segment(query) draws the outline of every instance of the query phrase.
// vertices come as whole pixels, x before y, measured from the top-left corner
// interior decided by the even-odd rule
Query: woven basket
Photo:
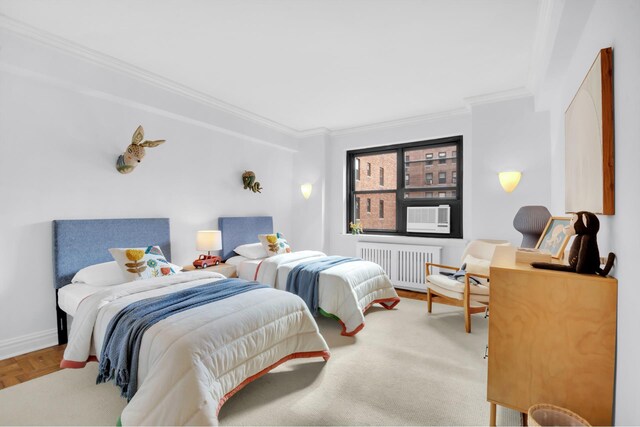
[[[586,420],[575,413],[567,409],[550,404],[537,404],[530,407],[528,411],[528,426],[591,426]]]

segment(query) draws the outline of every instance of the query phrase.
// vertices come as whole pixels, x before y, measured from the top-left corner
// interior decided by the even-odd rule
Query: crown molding
[[[0,61],[0,71],[41,82],[86,96],[154,114],[188,124],[197,126],[241,139],[264,145],[281,150],[294,153],[299,150],[229,129],[207,122],[195,119],[147,104],[101,91],[81,86],[70,81],[61,79],[31,70],[19,67]]]
[[[106,54],[93,50],[30,25],[21,22],[0,13],[0,27],[26,38],[105,68],[119,72],[161,89],[174,93],[240,118],[265,126],[290,136],[298,137],[299,132],[289,127],[238,107],[159,75],[140,68]]]
[[[419,123],[456,117],[470,113],[472,106],[488,103],[499,102],[526,97],[533,95],[530,89],[524,87],[464,98],[464,107],[417,116],[344,128],[330,129],[323,127],[305,130],[297,130],[230,104],[204,93],[97,51],[85,47],[40,29],[21,22],[0,13],[0,27],[28,39],[105,68],[122,73],[138,80],[245,120],[261,125],[297,139],[321,135],[328,136],[336,136],[408,126]],[[208,123],[196,120],[148,105],[101,92],[76,87],[73,83],[56,81],[55,84],[88,95],[110,100],[131,107],[153,112],[238,137],[292,152],[297,150],[227,129]],[[553,0],[542,0],[539,12],[539,19],[535,41],[536,45],[546,43],[547,39],[541,35],[549,33],[549,22],[559,8],[553,6]],[[5,63],[0,65],[3,70],[38,79],[52,81],[51,77],[38,73],[18,68]],[[535,48],[544,51],[549,49]]]
[[[517,88],[503,91],[500,91],[464,98],[464,102],[470,107],[485,104],[512,100],[534,96],[526,87]]]
[[[369,124],[360,126],[331,130],[330,133],[331,136],[337,136],[363,132],[394,128],[407,126],[419,123],[456,117],[470,113],[469,109],[465,107],[455,109],[406,118],[388,121]]]
[[[529,74],[526,87],[531,92],[536,94],[547,71],[553,52],[553,47],[558,31],[560,20],[565,4],[565,0],[540,0],[538,11],[538,16],[532,51],[531,65],[529,69]]]
[[[324,127],[320,127],[318,128],[309,129],[307,130],[297,131],[296,136],[296,137],[301,138],[303,138],[323,135],[324,136],[328,136],[332,134],[332,130],[329,129]]]

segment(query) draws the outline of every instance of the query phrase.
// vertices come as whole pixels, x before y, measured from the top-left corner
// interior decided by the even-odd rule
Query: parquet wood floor
[[[427,301],[427,294],[425,293],[421,293],[407,290],[397,289],[396,290],[397,294],[402,298],[407,298],[425,301]]]
[[[65,345],[58,345],[0,361],[0,389],[6,388],[60,370],[59,365],[65,349]],[[426,294],[402,290],[397,289],[399,297],[417,299],[426,301]]]
[[[0,360],[0,389],[21,383],[56,371],[60,369],[59,365],[63,355],[65,345],[59,345],[3,360]]]

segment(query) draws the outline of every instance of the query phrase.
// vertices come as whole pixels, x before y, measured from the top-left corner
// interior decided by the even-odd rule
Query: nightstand
[[[219,273],[223,275],[228,278],[233,278],[237,277],[236,266],[230,265],[224,263],[220,263],[219,265],[207,267],[204,271],[211,271]],[[183,267],[183,271],[192,271],[197,269],[191,264]],[[199,268],[196,270],[204,270]]]

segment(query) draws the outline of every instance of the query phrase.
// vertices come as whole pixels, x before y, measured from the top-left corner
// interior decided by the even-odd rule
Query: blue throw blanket
[[[331,256],[300,263],[292,269],[287,278],[286,287],[287,291],[296,294],[302,298],[314,316],[317,316],[319,305],[319,294],[318,290],[319,274],[326,269],[348,262],[359,261],[362,259],[337,256]]]
[[[106,382],[113,379],[116,385],[121,388],[123,396],[129,401],[137,391],[137,373],[140,348],[144,332],[156,323],[174,314],[253,290],[269,287],[255,282],[249,282],[239,279],[226,279],[194,287],[169,294],[137,301],[128,305],[117,314],[110,322],[107,328],[100,358],[99,371],[96,383]]]

